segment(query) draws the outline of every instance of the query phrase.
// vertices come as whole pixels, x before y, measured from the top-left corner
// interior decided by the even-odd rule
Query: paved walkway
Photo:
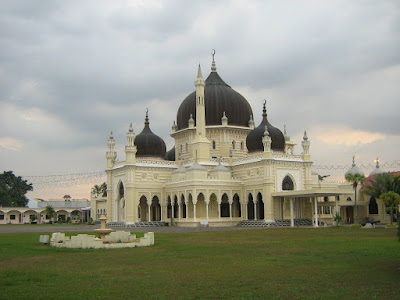
[[[56,224],[52,225],[0,225],[0,233],[22,233],[35,232],[39,233],[58,232],[93,232],[93,230],[101,227],[98,225],[63,225]],[[116,227],[112,229],[119,231],[143,232],[147,232],[151,231],[155,232],[176,233],[194,232],[215,231],[227,231],[249,229],[261,229],[254,227],[253,228],[247,227],[197,227],[192,228],[188,227],[172,227],[167,226],[163,227]]]

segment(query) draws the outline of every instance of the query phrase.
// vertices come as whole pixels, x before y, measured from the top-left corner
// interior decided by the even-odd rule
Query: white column
[[[197,202],[195,203],[193,203],[193,212],[194,214],[193,219],[196,220],[196,208]]]
[[[291,223],[291,227],[294,227],[294,204],[293,206],[294,199],[292,198],[290,198],[290,207]]]
[[[163,208],[163,207],[160,203],[160,221],[162,221],[163,213],[162,214]]]
[[[180,221],[181,217],[181,206],[178,201],[178,218]]]
[[[230,214],[230,218],[232,221],[232,203],[229,203]]]
[[[218,219],[221,219],[221,203],[217,202],[218,204]]]
[[[150,206],[151,205],[147,205],[148,213],[148,221],[151,221],[150,214],[150,209],[151,211]]]
[[[254,203],[254,220],[257,220],[257,208],[256,210],[257,206],[256,202],[254,202]]]
[[[174,219],[174,203],[175,202],[171,201],[171,219]]]
[[[208,221],[209,217],[209,210],[208,209],[209,205],[210,204],[206,203],[206,218]]]
[[[314,208],[315,218],[315,222],[314,226],[317,227],[318,227],[318,206],[317,197],[314,197]]]
[[[188,216],[188,203],[185,202],[186,214],[186,219],[190,218]]]

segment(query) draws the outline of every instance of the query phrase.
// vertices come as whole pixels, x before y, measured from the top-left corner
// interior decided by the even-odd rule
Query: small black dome
[[[137,151],[136,156],[139,157],[159,157],[164,159],[166,152],[166,147],[165,143],[163,139],[153,133],[150,128],[149,125],[148,113],[146,112],[145,124],[144,128],[140,134],[136,136],[134,143],[137,147]]]
[[[246,139],[246,143],[249,153],[259,151],[264,151],[262,140],[265,130],[265,126],[267,126],[268,131],[271,138],[271,149],[275,151],[284,151],[285,143],[285,139],[283,133],[277,128],[271,125],[268,120],[266,110],[265,103],[264,101],[263,112],[263,119],[259,126],[253,130],[249,133]]]
[[[170,161],[175,161],[175,145],[174,147],[167,152],[166,151],[165,158],[163,159]]]
[[[248,123],[253,113],[250,105],[246,99],[240,94],[234,90],[227,84],[223,81],[216,71],[214,69],[205,81],[206,85],[204,90],[205,96],[205,109],[206,125],[221,125],[221,119],[225,111],[228,120],[228,125],[234,125],[248,127]],[[188,121],[192,113],[193,119],[196,120],[196,92],[193,92],[186,97],[179,107],[177,114],[177,125],[179,130],[188,127]]]

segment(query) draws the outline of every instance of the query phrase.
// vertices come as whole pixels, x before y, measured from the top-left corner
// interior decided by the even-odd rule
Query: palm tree
[[[390,192],[385,193],[380,196],[380,199],[385,203],[386,207],[390,207],[391,223],[392,225],[393,223],[393,208],[397,208],[398,210],[398,206],[400,201],[400,195],[392,191],[388,191]]]
[[[381,199],[385,203],[386,207],[390,207],[391,211],[391,224],[393,221],[393,208],[396,208],[396,204],[392,202],[396,202],[396,196],[392,194],[387,193],[392,192],[398,195],[400,194],[400,175],[395,176],[394,174],[390,173],[381,173],[383,174],[378,174],[370,181],[368,183],[365,187],[364,193],[377,199]],[[386,201],[382,199],[383,196],[386,200]],[[398,207],[396,211],[398,215]]]
[[[355,223],[357,223],[357,188],[360,183],[363,184],[365,180],[365,176],[358,173],[352,174],[354,173],[350,173],[345,176],[347,181],[352,183],[354,190],[355,209]]]
[[[105,182],[103,182],[100,187],[101,191],[102,197],[107,197],[107,183]]]
[[[101,186],[97,185],[94,185],[92,188],[92,193],[96,198],[102,193]]]
[[[45,210],[46,215],[48,215],[51,221],[51,217],[52,219],[56,214],[55,210],[54,209],[51,205],[47,205],[45,209]]]

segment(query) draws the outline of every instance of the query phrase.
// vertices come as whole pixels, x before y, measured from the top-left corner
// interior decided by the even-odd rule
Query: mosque
[[[334,212],[340,212],[346,218],[354,213],[346,207],[354,205],[353,193],[350,184],[341,185],[324,183],[311,169],[310,141],[305,130],[301,145],[302,153],[296,153],[296,143],[283,131],[271,124],[264,101],[262,111],[262,122],[256,127],[252,108],[246,99],[227,84],[218,74],[213,52],[211,72],[204,81],[200,64],[195,82],[195,90],[182,101],[172,126],[171,136],[174,140],[174,147],[167,152],[165,142],[151,130],[149,114],[146,110],[143,131],[136,136],[131,123],[126,136],[125,161],[116,161],[115,141],[112,132],[108,140],[107,163],[107,198],[92,201],[92,217],[107,215],[109,222],[128,224],[163,221],[178,226],[194,227],[203,225],[210,226],[233,226],[246,221],[261,221],[267,224],[275,224],[285,220],[292,226],[304,224],[318,226],[322,220],[332,222]]]

